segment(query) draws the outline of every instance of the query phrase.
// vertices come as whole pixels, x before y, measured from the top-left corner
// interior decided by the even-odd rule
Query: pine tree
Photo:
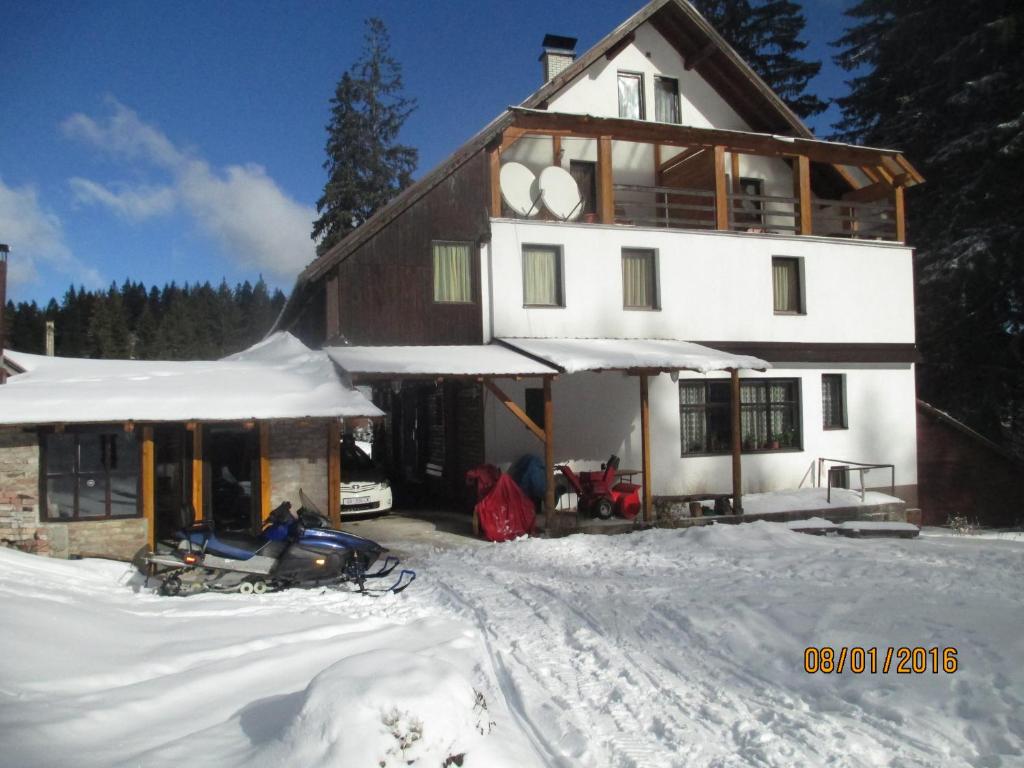
[[[842,110],[839,139],[902,149],[928,181],[908,194],[909,235],[916,250],[918,340],[924,360],[917,373],[920,396],[995,439],[1005,438],[1024,455],[1024,273],[1020,260],[1024,250],[1024,194],[1019,178],[1024,162],[1024,12],[1008,0],[862,0],[846,12],[855,24],[834,44],[841,49],[835,61],[855,74],[848,95],[838,100]]]
[[[737,52],[789,107],[801,118],[810,117],[825,110],[829,103],[806,91],[809,83],[819,72],[822,63],[801,59],[800,54],[808,44],[799,38],[807,22],[799,4],[790,0],[693,0],[698,9]]]
[[[317,202],[317,209],[321,216],[313,223],[312,238],[317,241],[317,251],[320,255],[341,240],[410,183],[418,158],[417,149],[396,143],[400,129],[415,107],[415,100],[402,95],[401,66],[390,54],[389,36],[383,22],[375,17],[366,21],[365,47],[361,57],[339,81],[332,102],[332,117],[327,127],[326,160],[324,164],[329,176],[322,196]]]

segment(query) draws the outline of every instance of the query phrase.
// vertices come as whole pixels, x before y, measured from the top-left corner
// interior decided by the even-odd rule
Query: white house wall
[[[803,450],[743,454],[743,489],[745,493],[788,489],[815,484],[813,471],[819,457],[868,463],[895,464],[897,486],[916,486],[916,425],[914,371],[911,365],[776,368],[764,374],[744,371],[743,378],[796,378],[800,380]],[[639,469],[642,465],[639,406],[639,382],[636,376],[607,372],[563,375],[553,383],[555,461],[581,469],[595,469],[613,453],[621,458],[621,467]],[[678,384],[665,374],[650,378],[650,402],[653,494],[674,495],[731,491],[731,458],[727,455],[681,457]],[[485,435],[488,461],[506,467],[525,453],[543,456],[542,445],[499,403],[488,394],[485,407]],[[840,430],[822,429],[821,373],[844,374],[849,428]],[[539,384],[524,381],[501,383],[503,390],[521,404],[525,399],[525,388]],[[866,479],[869,488],[889,485],[889,471],[876,470]],[[700,377],[683,373],[682,379]]]
[[[911,343],[915,341],[911,249],[877,241],[844,241],[770,235],[680,231],[654,228],[493,220],[488,262],[493,291],[484,337],[644,337],[688,340],[867,343]],[[564,308],[527,308],[523,306],[522,246],[526,244],[556,245],[563,250]],[[649,311],[627,310],[622,307],[621,252],[624,247],[656,250],[661,310]],[[788,256],[802,259],[806,315],[777,315],[773,312],[772,256]]]

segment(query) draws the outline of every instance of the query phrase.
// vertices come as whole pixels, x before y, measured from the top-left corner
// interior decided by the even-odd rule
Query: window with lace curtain
[[[466,242],[439,242],[432,243],[433,257],[433,294],[435,303],[472,303],[471,272],[471,244]]]
[[[655,251],[650,249],[642,249],[624,248],[622,252],[623,305],[625,309],[644,309],[649,310],[658,309],[657,260]]]
[[[845,376],[841,374],[822,374],[822,394],[823,428],[827,430],[843,429],[847,428],[845,392]]]
[[[523,285],[524,307],[564,307],[563,301],[561,249],[555,246],[533,245],[524,245],[522,250],[523,258]]]
[[[773,306],[775,314],[802,314],[804,310],[802,297],[801,274],[801,259],[793,257],[777,257],[772,257]]]
[[[800,422],[800,394],[799,381],[795,379],[747,379],[740,382],[741,451],[748,452],[802,449],[802,436]],[[682,456],[723,453],[730,453],[732,430],[730,381],[725,380],[680,381],[679,387]]]

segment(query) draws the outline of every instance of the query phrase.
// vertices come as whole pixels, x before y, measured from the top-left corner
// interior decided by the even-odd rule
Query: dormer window
[[[679,92],[678,79],[656,76],[654,80],[655,92],[656,121],[665,123],[680,124],[681,120]]]
[[[618,95],[619,117],[624,118],[641,120],[645,119],[645,112],[643,78],[642,73],[618,72]]]

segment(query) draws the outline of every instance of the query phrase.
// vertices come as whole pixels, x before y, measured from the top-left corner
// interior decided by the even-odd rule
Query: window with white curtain
[[[654,81],[656,117],[657,122],[677,124],[681,121],[678,79],[663,77],[655,77]]]
[[[523,293],[525,306],[548,307],[563,307],[562,284],[561,249],[555,246],[535,245],[524,245],[522,250],[523,256]]]
[[[845,376],[841,374],[822,374],[822,396],[823,430],[847,429],[845,387]]]
[[[452,303],[472,303],[471,274],[471,244],[456,242],[433,242],[433,294],[435,302]]]
[[[804,310],[802,298],[800,259],[792,257],[772,257],[773,299],[774,313],[779,314],[802,314]]]
[[[639,73],[618,72],[618,96],[619,118],[645,120],[645,111],[643,87],[643,75]]]
[[[657,262],[655,250],[627,248],[622,250],[623,307],[627,309],[658,309],[657,282]]]
[[[802,447],[800,387],[798,379],[745,379],[740,382],[741,451],[746,452],[784,450],[798,450]],[[731,386],[728,380],[692,380],[679,382],[681,455],[728,453],[731,449],[732,424],[731,409]]]

